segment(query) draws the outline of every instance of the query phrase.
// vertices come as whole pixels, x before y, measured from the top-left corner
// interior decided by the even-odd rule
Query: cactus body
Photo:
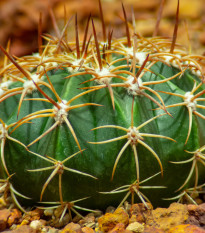
[[[107,43],[105,47],[98,41],[94,30],[94,40],[86,43],[87,47],[83,49],[83,44],[74,44],[66,42],[72,49],[71,53],[64,48],[59,49],[58,41],[50,39],[45,55],[29,57],[25,57],[15,62],[6,51],[2,49],[12,62],[5,66],[2,72],[4,76],[1,84],[0,123],[1,153],[1,174],[6,178],[12,175],[9,180],[15,193],[30,197],[29,201],[21,197],[17,199],[24,205],[40,202],[52,202],[69,203],[80,199],[79,206],[93,209],[98,208],[103,209],[109,205],[118,205],[128,193],[133,198],[134,196],[144,202],[149,199],[153,205],[165,205],[169,203],[161,198],[174,197],[176,189],[180,193],[192,187],[196,189],[203,183],[205,171],[204,167],[205,123],[205,100],[202,65],[204,57],[197,58],[187,54],[184,50],[177,48],[170,54],[167,40],[160,38],[137,38],[137,48],[130,47],[125,38]]]

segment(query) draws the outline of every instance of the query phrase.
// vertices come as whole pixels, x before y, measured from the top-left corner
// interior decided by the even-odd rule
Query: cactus
[[[173,40],[158,37],[144,38],[129,28],[126,13],[123,5],[124,20],[127,37],[113,40],[111,31],[107,34],[102,15],[102,8],[99,0],[103,30],[103,41],[98,39],[94,21],[88,18],[83,41],[79,41],[77,15],[75,17],[75,26],[76,38],[75,42],[66,41],[64,37],[71,19],[68,20],[60,36],[45,36],[48,45],[39,48],[39,53],[14,59],[9,53],[9,46],[5,49],[0,47],[5,56],[4,66],[1,70],[0,101],[1,176],[7,188],[16,204],[24,211],[23,206],[39,205],[51,208],[62,206],[64,210],[69,209],[76,213],[76,209],[86,210],[99,208],[104,210],[107,205],[121,205],[127,200],[132,202],[141,200],[148,208],[146,202],[150,202],[155,206],[165,206],[169,203],[168,199],[181,198],[186,197],[193,202],[192,194],[204,187],[205,161],[205,96],[204,73],[205,57],[189,54],[184,47],[176,43],[179,5],[178,4],[175,29]],[[92,35],[88,38],[88,27],[92,27]]]

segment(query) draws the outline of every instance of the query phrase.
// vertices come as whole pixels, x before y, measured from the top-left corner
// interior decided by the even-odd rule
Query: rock
[[[205,230],[194,225],[186,224],[188,225],[179,225],[174,227],[170,229],[167,233],[205,233]]]
[[[144,229],[144,232],[142,233],[165,233],[165,231],[161,229],[150,226],[146,226]]]
[[[96,209],[94,213],[93,211],[93,213],[96,218],[102,216],[103,214],[103,212],[102,211],[97,209],[97,211]]]
[[[44,226],[41,230],[40,232],[38,230],[38,233],[56,233],[60,233],[62,231],[55,228],[53,228],[49,226]]]
[[[24,226],[20,226],[16,229],[11,231],[9,229],[8,231],[4,231],[4,233],[37,233],[38,231],[34,229],[27,225],[22,225]]]
[[[85,227],[94,228],[96,224],[95,219],[95,217],[93,213],[90,213],[87,215],[82,219],[78,222],[82,227]]]
[[[146,225],[152,226],[163,230],[166,231],[170,229],[172,227],[183,224],[187,221],[188,217],[188,213],[187,206],[179,203],[172,203],[167,209],[163,208],[158,208],[154,210],[152,210],[152,214],[147,218]]]
[[[129,217],[126,211],[122,208],[118,208],[113,212],[115,213],[107,213],[103,216],[98,219],[99,229],[100,231],[105,232],[111,231],[118,223],[121,223],[125,225],[125,227],[128,225],[129,221]]]
[[[113,229],[108,232],[110,233],[133,233],[130,231],[125,229],[125,225],[123,223],[120,223],[116,224],[116,225]]]
[[[14,224],[19,223],[20,220],[22,216],[21,212],[17,209],[13,209],[10,211],[10,215],[7,221],[7,227],[9,227]]]
[[[60,232],[63,233],[83,233],[83,232],[80,225],[72,222],[68,224],[63,228],[64,229]]]
[[[7,228],[8,228],[13,224],[14,224],[18,223],[22,216],[20,211],[16,209],[9,210],[7,209],[2,209],[4,210],[0,210],[0,231],[2,231],[6,229]]]
[[[133,232],[138,233],[144,232],[144,226],[141,224],[137,222],[132,222],[134,223],[130,223],[127,227],[126,230],[129,230]]]
[[[205,203],[202,204],[198,206],[194,205],[188,205],[187,207],[189,214],[189,216],[186,222],[187,223],[189,224],[203,227],[205,230]]]
[[[7,227],[7,221],[10,215],[10,210],[6,209],[2,209],[4,210],[0,210],[0,231],[2,231],[6,229]]]
[[[40,231],[43,227],[44,226],[46,225],[46,221],[42,219],[38,220],[34,220],[30,223],[30,227],[32,228]]]
[[[30,222],[35,220],[39,220],[43,214],[43,210],[37,208],[37,209],[30,211],[26,212],[23,216],[23,220],[26,222]]]
[[[105,213],[115,213],[113,212],[117,209],[116,208],[112,206],[108,206],[106,209]]]
[[[132,205],[130,210],[129,213],[131,217],[130,216],[129,223],[136,222],[143,223],[145,222],[147,217],[151,214],[152,206],[150,203],[146,203],[149,208],[148,210],[143,203],[138,203],[140,204],[134,204]]]
[[[82,230],[83,233],[95,233],[95,232],[92,228],[88,227],[83,227]]]
[[[61,215],[56,216],[55,214],[52,215],[47,222],[47,226],[48,225],[52,227],[59,228],[65,227],[70,221],[71,220],[70,217],[69,213],[66,213],[61,220],[60,222]]]

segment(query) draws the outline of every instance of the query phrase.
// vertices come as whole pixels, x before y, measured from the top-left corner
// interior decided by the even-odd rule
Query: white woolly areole
[[[138,60],[138,64],[141,65],[142,65],[145,60],[147,56],[147,53],[143,52],[137,52],[136,51],[135,56]]]
[[[104,68],[104,67],[100,70],[101,69],[97,69],[95,70],[98,75],[103,77],[104,76],[110,75],[111,74],[108,68]]]
[[[13,82],[10,80],[8,81],[6,81],[0,84],[0,88],[4,89],[5,88],[9,88],[9,85]]]
[[[136,51],[135,56],[137,60],[137,63],[140,65],[142,65],[146,58],[148,53],[146,52],[137,52]],[[128,55],[134,56],[133,55],[133,47],[129,48],[126,49]]]
[[[193,73],[194,74],[200,77],[201,75],[202,77],[202,72],[199,70],[191,70]]]
[[[0,88],[0,97],[3,95],[5,91],[4,90]]]
[[[186,65],[196,66],[197,65],[193,62],[188,60],[183,63]]]
[[[101,69],[96,69],[95,71],[98,75],[99,76],[98,79],[94,80],[99,84],[103,84],[110,83],[110,82],[112,78],[110,77],[104,77],[110,75],[111,75],[110,70],[107,68],[103,68],[100,70]]]
[[[75,67],[70,67],[72,66],[66,67],[66,68],[68,72],[76,72],[80,70],[82,70],[80,71],[84,70],[83,65],[81,68],[80,66],[82,62],[82,59],[75,59],[72,63],[73,66],[77,66]]]
[[[72,65],[77,66],[79,66],[82,60],[81,59],[77,59],[73,61],[72,64]]]
[[[32,74],[31,76],[32,80],[29,80],[25,81],[23,85],[24,89],[27,89],[27,93],[30,94],[35,90],[37,89],[34,83],[33,84],[33,80],[36,84],[39,82],[39,75],[35,74]]]
[[[168,54],[168,55],[163,56],[163,57],[167,63],[168,63],[174,66],[175,67],[179,68],[179,66],[177,62],[178,60],[180,62],[181,57],[182,58],[180,54],[176,54],[173,56],[172,56]]]
[[[202,75],[202,71],[198,69],[198,68],[194,62],[190,61],[189,62],[188,60],[183,63],[186,65],[190,65],[189,70],[190,68],[190,70],[193,74],[198,76],[199,77],[203,76]]]
[[[127,78],[127,82],[126,80],[125,84],[129,84],[129,86],[127,88],[128,93],[132,95],[140,95],[142,91],[140,89],[141,86],[142,88],[143,84],[143,83],[141,79],[139,77],[135,83],[133,83],[135,80],[133,76],[129,75]]]
[[[142,138],[139,133],[139,132],[136,127],[129,127],[129,129],[127,130],[129,130],[127,134],[128,136],[128,140],[131,140],[132,145],[133,144],[137,144],[138,139],[142,139]]]
[[[45,60],[50,58],[48,56],[44,56],[42,59],[42,56],[38,53],[33,53],[33,57],[35,57],[39,58],[43,61],[45,61]]]
[[[190,69],[191,73],[199,77],[203,76],[202,75],[202,72],[195,67],[190,67]]]
[[[64,121],[63,116],[66,116],[66,118],[68,114],[66,110],[68,107],[68,105],[66,105],[67,101],[66,100],[62,100],[62,102],[57,104],[61,107],[60,108],[59,110],[55,105],[54,108],[54,112],[55,116],[54,117],[55,121],[59,121],[61,123],[65,122]]]
[[[191,107],[192,111],[195,111],[196,110],[196,106],[197,102],[194,100],[193,102],[192,99],[194,96],[194,95],[190,93],[192,92],[186,92],[184,96],[185,96],[184,102],[185,102],[187,107]]]
[[[7,125],[6,124],[4,128],[3,124],[0,124],[0,140],[6,138],[7,134],[7,130],[6,129]]]
[[[11,81],[6,81],[2,83],[0,83],[0,96],[2,96],[9,87],[9,85],[13,82]]]
[[[108,44],[108,42],[107,42],[102,41],[98,43],[103,47],[103,46],[107,46]],[[111,42],[112,42],[112,41],[111,40]]]

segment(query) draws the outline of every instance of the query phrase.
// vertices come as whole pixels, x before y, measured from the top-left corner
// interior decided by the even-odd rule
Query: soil
[[[105,213],[103,215],[102,211],[97,211],[93,213],[89,213],[82,218],[77,215],[71,219],[68,211],[62,218],[62,212],[57,209],[54,211],[47,211],[40,209],[35,209],[26,213],[22,213],[16,208],[0,210],[0,232],[25,233],[72,233],[92,233],[96,232],[101,233],[130,233],[134,232],[151,233],[205,233],[205,202],[199,205],[187,204],[173,203],[167,208],[160,208],[152,209],[151,204],[147,203],[148,208],[142,203],[130,205],[126,202],[124,206],[116,209],[111,206],[107,208]]]

